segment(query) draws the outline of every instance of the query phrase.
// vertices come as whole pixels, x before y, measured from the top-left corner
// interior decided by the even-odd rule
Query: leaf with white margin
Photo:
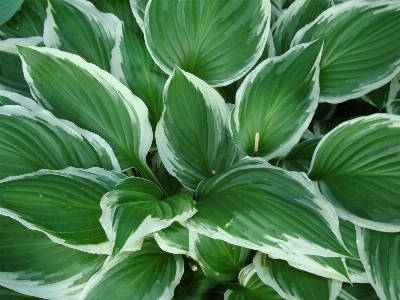
[[[352,223],[364,227],[387,232],[400,232],[400,203],[396,200],[400,198],[400,116],[385,114],[375,114],[365,117],[360,117],[343,123],[326,135],[319,144],[314,154],[308,176],[312,181],[317,181],[322,194],[333,204],[339,217]]]
[[[144,32],[144,19],[146,7],[149,0],[130,0],[130,3],[132,12],[136,19],[136,21],[143,32]]]
[[[259,65],[247,76],[236,94],[236,105],[230,117],[230,127],[234,141],[241,150],[251,156],[260,156],[267,160],[287,154],[294,145],[298,142],[310,123],[317,107],[319,95],[319,63],[322,51],[323,40],[297,46],[280,57],[274,57],[266,60]],[[254,151],[258,147],[258,152]]]
[[[158,231],[154,233],[154,238],[158,245],[163,251],[174,254],[182,254],[189,255],[189,230],[178,222],[174,222],[168,227]]]
[[[17,93],[12,92],[4,90],[0,90],[0,106],[9,105],[20,105],[32,111],[36,112],[45,109],[39,105],[33,100],[27,97],[25,97]]]
[[[181,255],[175,255],[164,252],[158,248],[156,242],[145,241],[141,250],[133,252],[125,252],[113,258],[109,257],[99,272],[92,276],[79,298],[81,300],[96,300],[100,299],[109,300],[115,299],[117,293],[118,299],[145,300],[163,299],[167,300],[172,298],[174,294],[174,290],[180,281],[184,270],[184,263]]]
[[[400,115],[400,99],[392,99],[394,100],[389,100],[386,105],[387,112],[391,114]]]
[[[220,239],[232,244],[268,253],[274,252],[278,249],[285,250],[274,253],[275,256],[286,252],[330,257],[345,256],[349,255],[343,244],[339,230],[339,223],[334,209],[322,196],[311,181],[302,173],[290,172],[271,166],[260,158],[245,158],[224,172],[204,181],[200,184],[196,194],[196,206],[198,213],[183,224],[192,230],[216,239]]]
[[[95,134],[82,129],[68,121],[55,118],[50,112],[44,110],[32,112],[24,107],[17,105],[8,105],[0,107],[0,180],[10,176],[16,176],[38,171],[42,169],[59,170],[69,167],[84,168],[99,167],[110,170],[120,171],[120,167],[118,161],[109,145],[101,138]]]
[[[389,100],[396,99],[396,98],[400,98],[400,73],[398,73],[392,80],[390,84],[389,94],[388,96]]]
[[[172,224],[175,221],[182,222],[193,216],[196,211],[193,199],[187,195],[181,194],[164,199],[162,191],[152,182],[142,178],[134,177],[129,177],[119,183],[109,192],[103,196],[100,204],[103,212],[101,216],[100,221],[111,243],[112,249],[112,255],[116,255],[149,234],[165,228]]]
[[[376,107],[380,111],[385,107],[389,97],[391,82],[390,82],[372,91],[361,97],[361,99]]]
[[[163,90],[168,77],[155,63],[151,57],[142,39],[122,23],[117,25],[116,34],[116,39],[115,46],[112,51],[111,64],[111,74],[124,84],[145,103],[149,111],[149,120],[154,130],[161,116],[164,107],[163,100]]]
[[[252,263],[242,269],[239,274],[239,283],[237,286],[231,285],[230,284],[224,295],[224,300],[266,300],[264,299],[273,300],[279,300],[283,299],[272,287],[265,284],[261,280],[256,272],[255,265]]]
[[[174,0],[150,0],[146,7],[144,22],[144,34],[147,47],[154,60],[166,74],[171,74],[176,66],[200,78],[212,86],[223,86],[239,79],[253,67],[261,56],[268,37],[271,11],[271,5],[269,0],[238,0],[234,1],[226,0],[211,1],[201,0],[182,0],[178,2]]]
[[[355,284],[351,285],[343,285],[341,291],[338,296],[337,300],[379,300],[379,298],[376,293],[372,286],[369,284]]]
[[[400,299],[400,233],[388,233],[376,231],[356,226],[357,238],[359,240],[358,249],[361,261],[363,264],[370,282],[380,299],[385,300],[391,300]]]
[[[237,158],[236,147],[231,138],[228,128],[229,110],[219,93],[197,77],[176,67],[165,86],[164,98],[165,106],[161,119],[157,126],[155,134],[159,154],[168,172],[179,180],[185,187],[194,190],[203,179],[209,178],[211,173],[218,174],[233,164]]]
[[[132,94],[130,90],[110,74],[91,64],[86,62],[78,56],[50,48],[23,47],[19,49],[23,62],[24,73],[34,98],[57,117],[71,121],[80,127],[95,133],[105,139],[114,151],[123,170],[133,167],[137,168],[143,175],[149,178],[153,176],[146,163],[146,156],[150,148],[152,140],[152,131],[148,116],[148,111],[142,100]]]
[[[281,55],[290,49],[291,42],[297,31],[309,23],[310,23],[320,14],[330,7],[331,7],[331,0],[298,0],[286,10],[280,16],[273,26],[272,31],[274,39],[276,54]]]
[[[243,247],[233,245],[221,240],[213,239],[201,234],[199,234],[193,231],[189,231],[189,256],[198,262],[204,273],[210,278],[221,283],[228,283],[233,280],[236,279],[240,271],[248,262],[251,250]]]
[[[86,61],[94,64],[106,71],[110,71],[111,51],[115,43],[115,30],[120,20],[112,14],[100,12],[93,4],[85,0],[49,0],[49,5],[47,9],[47,18],[44,24],[44,32],[43,36],[46,47],[55,48],[81,56]]]
[[[31,96],[28,84],[25,80],[23,72],[21,59],[18,54],[18,51],[16,45],[37,46],[43,43],[43,37],[32,37],[30,38],[18,38],[8,39],[0,42],[0,90],[6,90],[18,93],[25,96]]]
[[[341,289],[342,282],[332,279],[324,278],[289,266],[288,263],[282,260],[272,259],[265,254],[258,252],[253,260],[257,273],[262,281],[266,284],[274,288],[282,298],[290,300],[335,300]]]
[[[90,253],[110,253],[111,249],[105,233],[99,221],[101,214],[100,201],[102,196],[109,191],[120,181],[125,178],[123,174],[98,168],[78,169],[70,167],[66,169],[57,171],[43,170],[25,175],[9,177],[0,181],[0,214],[14,218],[30,229],[44,232],[53,242]]]
[[[400,1],[380,1],[354,0],[333,7],[323,12],[315,20],[298,31],[292,42],[291,46],[321,38],[324,40],[324,48],[321,60],[320,84],[321,92],[320,102],[338,103],[357,98],[389,82],[400,70],[400,29]]]
[[[24,294],[49,299],[76,299],[92,275],[100,269],[106,258],[105,255],[90,254],[57,244],[50,240],[44,233],[34,230],[29,229],[13,219],[5,216],[0,216],[0,285]],[[9,293],[5,298],[0,290],[0,299],[21,299],[19,298],[13,298]]]

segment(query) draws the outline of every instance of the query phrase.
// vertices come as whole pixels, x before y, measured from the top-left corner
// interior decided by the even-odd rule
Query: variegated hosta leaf
[[[400,116],[385,114],[375,114],[370,116],[357,118],[341,124],[324,137],[319,144],[314,154],[309,173],[311,179],[317,181],[321,191],[324,195],[335,207],[339,217],[361,226],[377,230],[389,232],[400,232],[400,202],[395,200],[400,198],[400,158],[398,154],[400,150]]]
[[[100,221],[112,245],[112,254],[115,255],[137,242],[149,234],[167,227],[175,221],[181,222],[185,221],[193,215],[196,211],[194,207],[194,201],[187,195],[182,194],[173,196],[163,200],[163,192],[152,182],[141,178],[131,177],[122,181],[115,186],[113,190],[104,195],[101,201],[101,207],[103,211]]]
[[[30,37],[32,38],[16,39],[8,39],[4,41],[0,41],[0,90],[6,90],[18,93],[25,96],[30,96],[29,86],[25,80],[24,75],[22,69],[22,64],[21,59],[18,54],[17,45],[37,46],[43,43],[43,37]]]
[[[224,0],[211,1],[203,0],[184,0],[178,2],[174,0],[150,0],[145,11],[144,24],[144,33],[147,47],[156,63],[168,74],[172,73],[175,65],[184,70],[193,74],[213,86],[221,86],[226,85],[240,78],[254,66],[261,55],[268,37],[271,6],[269,0],[238,0],[234,1]]]
[[[287,252],[331,257],[336,256],[348,255],[340,236],[338,220],[333,208],[316,189],[312,182],[307,179],[305,174],[285,171],[271,166],[260,158],[245,158],[224,172],[201,183],[196,194],[196,206],[198,212],[184,224],[190,229],[213,238],[220,239],[232,244],[276,255]]]
[[[400,99],[392,99],[394,100],[389,100],[386,105],[387,112],[392,114],[399,115],[400,115]]]
[[[0,286],[0,297],[1,299],[18,300],[37,300],[41,298],[39,298],[30,296],[22,294],[10,289],[8,289],[2,286]]]
[[[47,47],[51,47],[75,54],[77,54],[87,61],[94,64],[107,71],[110,71],[111,51],[115,43],[115,29],[120,21],[112,14],[100,12],[93,4],[88,1],[76,0],[50,0],[44,27],[44,41]]]
[[[114,187],[125,176],[119,173],[98,168],[85,169],[76,169],[71,167],[60,171],[43,170],[25,175],[9,177],[0,181],[0,214],[15,218],[30,229],[42,231],[55,242],[76,249],[92,253],[110,253],[110,246],[105,233],[99,221],[101,215],[100,200],[103,195]]]
[[[315,150],[320,140],[319,138],[313,138],[302,142],[294,146],[286,156],[282,158],[278,161],[278,166],[282,168],[290,171],[307,172],[310,166],[312,157]]]
[[[160,157],[169,173],[178,178],[181,183],[188,188],[195,190],[202,180],[209,177],[211,173],[218,174],[230,166],[237,158],[235,146],[229,133],[228,126],[229,110],[221,96],[203,81],[191,74],[176,68],[166,84],[164,96],[165,108],[162,116],[157,126],[155,135]]]
[[[25,76],[30,86],[32,94],[36,100],[58,117],[70,120],[80,127],[86,129],[99,135],[107,141],[114,151],[123,170],[134,166],[145,176],[151,178],[152,175],[146,164],[146,156],[151,145],[152,139],[151,125],[148,119],[148,110],[142,101],[131,93],[126,87],[110,74],[91,64],[86,62],[78,56],[57,50],[48,48],[25,47],[19,49],[23,62]]]
[[[297,31],[312,21],[320,14],[331,6],[331,0],[297,0],[280,16],[274,25],[272,30],[273,34],[276,54],[281,55],[290,49],[291,42]]]
[[[1,8],[0,17],[0,25],[2,25],[8,21],[17,11],[21,6],[23,2],[23,0],[16,0],[10,1],[4,0],[0,0],[0,5],[2,9]]]
[[[228,290],[225,292],[224,297],[225,300],[266,300],[264,299],[273,300],[284,300],[272,287],[265,284],[261,280],[256,272],[255,265],[252,263],[242,269],[239,274],[239,284],[236,286],[230,285]]]
[[[358,244],[358,249],[361,261],[363,264],[370,282],[380,299],[385,300],[396,300],[400,299],[400,233],[384,233],[356,226]]]
[[[297,46],[282,56],[268,59],[261,63],[246,78],[236,94],[236,105],[231,115],[230,126],[233,138],[237,146],[244,152],[251,156],[260,156],[268,160],[275,157],[285,155],[300,139],[302,134],[307,128],[317,107],[319,94],[319,62],[321,54],[323,41],[316,42]]]
[[[154,62],[147,49],[143,40],[131,30],[121,23],[117,26],[115,47],[113,48],[111,62],[111,74],[115,76],[118,80],[125,84],[133,93],[143,100],[149,110],[149,118],[154,130],[161,116],[163,109],[163,89],[168,77]]]
[[[136,21],[143,32],[144,32],[144,18],[146,6],[149,1],[150,0],[130,0],[130,3],[133,14],[135,16],[136,20]]]
[[[193,259],[197,261],[206,275],[218,282],[227,283],[237,278],[240,271],[248,262],[250,253],[250,249],[233,245],[221,240],[213,239],[201,234],[191,231],[189,233],[189,254]]]
[[[320,79],[321,93],[320,102],[339,103],[362,96],[390,81],[400,70],[400,29],[400,1],[379,1],[355,0],[338,5],[326,10],[314,21],[296,33],[291,46],[321,38],[324,40],[324,48],[321,61],[321,70]]]
[[[319,300],[335,300],[340,291],[342,283],[337,280],[325,278],[300,270],[290,267],[287,262],[270,258],[265,254],[258,252],[253,261],[258,275],[264,283],[274,288],[282,298],[290,300],[308,300],[312,299]]]
[[[164,299],[167,300],[173,297],[175,288],[180,281],[184,270],[184,263],[181,255],[174,255],[164,252],[157,247],[156,243],[149,241],[145,241],[141,250],[133,252],[126,252],[114,257],[110,257],[99,272],[92,276],[79,298],[81,300],[115,299],[116,296],[119,299],[144,300]]]
[[[376,293],[372,286],[369,284],[354,284],[352,285],[344,285],[343,284],[342,289],[337,298],[337,300],[379,300],[379,298]]]
[[[396,98],[400,98],[400,71],[391,81],[389,90],[389,94],[388,96],[389,100],[396,99]]]
[[[154,233],[154,238],[157,243],[162,250],[169,253],[176,254],[182,254],[189,255],[189,230],[178,222],[174,222],[168,227],[158,231]]]
[[[34,112],[35,112],[39,111],[44,109],[33,100],[16,93],[11,92],[4,90],[0,90],[0,106],[9,105],[20,105]]]
[[[76,299],[91,276],[99,270],[107,256],[86,253],[57,244],[51,241],[44,233],[34,230],[30,230],[12,218],[0,215],[0,285],[24,294],[47,299]],[[18,299],[25,299],[25,297],[20,297],[10,292],[4,295],[4,290],[0,290],[0,298],[5,300]]]
[[[0,107],[0,180],[10,176],[15,176],[38,171],[42,169],[59,170],[66,168],[70,166],[80,168],[100,167],[106,169],[120,171],[118,161],[110,147],[104,140],[95,134],[82,129],[68,121],[55,118],[52,114],[44,110],[33,112],[21,106],[14,105]]]
[[[385,107],[389,97],[391,82],[388,83],[372,91],[361,97],[361,99],[378,108],[380,111]]]

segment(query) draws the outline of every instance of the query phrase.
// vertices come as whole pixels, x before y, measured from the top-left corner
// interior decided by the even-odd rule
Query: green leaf
[[[319,144],[314,154],[309,173],[311,179],[318,182],[321,192],[334,206],[339,217],[360,226],[388,232],[400,231],[400,222],[399,218],[400,203],[394,199],[400,199],[400,158],[398,154],[400,149],[400,116],[385,114],[375,114],[370,116],[357,118],[343,123],[324,137]]]
[[[388,101],[386,106],[387,112],[391,114],[400,115],[400,99],[393,99]]]
[[[0,39],[17,38],[23,38],[39,36],[43,36],[43,26],[46,16],[47,0],[24,0],[22,5],[20,8],[8,22],[0,26]],[[13,2],[12,0],[8,2]],[[18,0],[14,2],[19,2]]]
[[[110,253],[110,244],[107,240],[106,235],[99,221],[101,215],[100,200],[103,195],[114,187],[118,181],[122,180],[125,176],[120,173],[94,168],[84,170],[71,167],[60,171],[43,170],[25,175],[9,177],[0,181],[0,214],[10,216],[31,229],[44,232],[50,239],[59,244],[90,253]]]
[[[206,275],[216,281],[222,283],[228,283],[233,280],[236,279],[240,271],[248,262],[250,253],[250,249],[245,248],[233,245],[223,241],[207,237],[207,236],[191,231],[189,233],[189,254],[193,259],[197,261]]]
[[[269,285],[275,289],[282,298],[290,300],[309,300],[313,299],[318,300],[335,300],[340,291],[342,283],[338,280],[323,278],[307,272],[290,267],[286,261],[271,259],[265,254],[258,252],[253,261],[258,275],[265,284]]]
[[[195,190],[200,182],[212,174],[221,172],[233,164],[237,157],[236,148],[230,136],[228,128],[229,109],[220,95],[203,81],[189,73],[176,68],[166,84],[164,96],[165,108],[162,116],[157,126],[155,135],[160,157],[169,173],[177,178],[187,188]]]
[[[376,294],[375,290],[373,288],[370,284],[355,284],[351,285],[343,286],[341,291],[337,299],[338,300],[379,300],[379,298]]]
[[[8,288],[23,294],[49,299],[76,299],[90,277],[99,270],[106,258],[106,255],[95,255],[79,251],[54,243],[44,233],[34,230],[30,230],[12,218],[0,215],[0,266],[0,285]],[[0,298],[9,300],[16,299],[31,299],[33,298],[23,296],[17,297],[16,293],[10,292],[4,296],[4,290],[0,291]]]
[[[131,30],[121,23],[117,26],[115,47],[113,48],[111,62],[111,74],[128,87],[136,95],[143,100],[149,110],[149,118],[154,130],[161,116],[163,109],[163,89],[168,77],[153,61],[147,49],[143,40]]]
[[[9,39],[4,41],[0,41],[0,89],[18,93],[25,96],[29,97],[31,96],[28,84],[25,80],[24,75],[22,69],[22,64],[21,59],[18,54],[18,51],[16,45],[20,45],[35,46],[40,44],[43,42],[43,38],[39,37],[31,37],[33,38],[15,39]]]
[[[236,286],[230,285],[228,290],[225,292],[224,299],[229,300],[262,300],[266,299],[271,300],[279,300],[283,299],[272,287],[267,285],[263,283],[256,272],[255,265],[252,263],[242,269],[239,274],[239,284]]]
[[[364,266],[371,284],[375,290],[380,299],[384,300],[386,299],[391,300],[400,299],[400,233],[384,233],[356,226],[357,238],[359,240],[358,249],[361,260]]]
[[[149,1],[150,0],[130,0],[130,3],[133,15],[135,16],[136,20],[137,23],[143,32],[144,32],[144,18],[145,14],[146,6]]]
[[[319,62],[321,54],[322,41],[297,46],[282,56],[268,59],[261,63],[246,78],[236,94],[236,105],[231,115],[230,126],[235,143],[241,150],[251,156],[259,156],[268,160],[275,157],[285,155],[299,140],[302,134],[307,128],[317,107],[319,94]],[[257,145],[255,136],[259,137]]]
[[[189,219],[186,225],[189,229],[216,239],[220,239],[232,244],[280,256],[285,259],[285,253],[298,253],[331,257],[349,255],[342,244],[337,217],[333,209],[304,174],[286,171],[273,167],[259,158],[245,158],[224,172],[202,182],[199,187],[196,194],[196,207],[198,211],[195,216]]]
[[[146,107],[142,101],[131,93],[129,89],[108,73],[93,65],[86,62],[78,56],[50,48],[23,47],[19,50],[23,61],[24,73],[29,84],[34,98],[57,117],[70,120],[80,127],[100,135],[107,141],[114,151],[123,170],[133,167],[137,168],[143,175],[150,173],[146,164],[146,156],[151,145],[152,137],[151,126],[147,117],[148,112]]]
[[[213,86],[221,86],[226,85],[240,78],[254,66],[262,54],[268,35],[271,6],[269,0],[205,1],[182,0],[179,4],[172,0],[150,0],[145,11],[144,24],[144,32],[146,44],[155,62],[168,74],[172,73],[175,65],[184,70],[193,74]]]
[[[105,70],[110,72],[111,51],[115,43],[115,30],[119,21],[113,14],[103,13],[96,9],[95,6],[88,1],[72,0],[49,0],[48,16],[44,26],[44,41],[47,47],[56,48],[68,52],[79,55],[88,62],[92,63]]]
[[[307,172],[311,164],[312,157],[315,150],[320,140],[319,138],[313,138],[300,143],[294,146],[287,155],[279,160],[277,164],[280,167],[286,170],[293,171],[303,172]]]
[[[290,49],[290,44],[297,31],[309,23],[310,23],[320,14],[331,6],[331,0],[297,0],[280,16],[274,25],[272,30],[274,38],[275,50],[277,55],[281,55]]]
[[[25,108],[20,106],[4,106],[0,108],[0,180],[10,176],[15,176],[33,172],[43,169],[58,170],[66,168],[70,166],[78,168],[82,168],[101,167],[105,169],[120,171],[119,164],[112,150],[103,139],[96,135],[80,128],[68,121],[55,118],[52,114],[44,110],[36,112],[32,112]]]
[[[292,42],[292,46],[320,38],[324,39],[324,48],[321,60],[320,84],[321,90],[320,102],[340,103],[348,100],[357,98],[389,82],[400,70],[400,30],[400,3],[396,1],[379,1],[355,0],[338,5],[326,10],[316,19],[297,33]]]
[[[23,0],[12,0],[14,1],[6,0],[0,0],[0,7],[2,8],[0,14],[0,25],[1,25],[7,22],[17,11],[21,6],[23,2]]]
[[[130,246],[143,238],[147,235],[167,227],[175,221],[181,222],[185,221],[193,215],[196,211],[193,200],[187,195],[182,194],[173,196],[163,200],[163,193],[153,182],[140,178],[130,177],[118,183],[111,191],[104,195],[100,203],[103,211],[100,221],[106,232],[108,238],[111,242],[113,255],[125,250]]]
[[[363,100],[376,107],[380,110],[381,110],[385,107],[389,97],[391,82],[388,83],[376,89],[361,97]]]
[[[20,105],[25,107],[32,111],[36,112],[44,109],[33,100],[29,98],[23,96],[19,94],[0,89],[0,106],[9,105]]]
[[[174,293],[174,289],[180,281],[184,270],[183,260],[180,255],[174,255],[166,253],[160,250],[155,243],[145,242],[141,250],[134,252],[125,252],[111,259],[109,258],[99,272],[92,276],[79,298],[81,300],[87,300],[91,299],[96,300],[100,299],[109,300],[115,299],[116,295],[120,299],[143,300],[166,299],[171,299]]]
[[[33,297],[19,293],[1,286],[0,287],[0,296],[2,299],[13,300],[28,300],[41,299],[39,298]]]
[[[154,233],[154,238],[157,243],[162,250],[169,253],[176,254],[182,254],[189,255],[189,230],[178,222],[174,222],[168,227],[158,231]]]

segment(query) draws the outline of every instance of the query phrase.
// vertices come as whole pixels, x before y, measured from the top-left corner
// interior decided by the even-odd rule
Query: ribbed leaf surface
[[[155,240],[161,249],[166,252],[174,254],[189,254],[189,230],[177,222],[171,223],[171,225],[164,229],[157,231],[154,235]]]
[[[2,8],[0,14],[0,25],[1,25],[8,21],[17,11],[21,6],[23,2],[23,0],[15,0],[11,1],[7,0],[0,0],[0,7]]]

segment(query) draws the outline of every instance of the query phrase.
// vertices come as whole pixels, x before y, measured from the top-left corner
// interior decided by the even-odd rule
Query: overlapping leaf
[[[193,74],[213,86],[221,86],[226,85],[240,78],[253,67],[262,54],[269,33],[269,22],[271,6],[269,0],[256,0],[252,1],[242,0],[233,1],[225,0],[213,1],[199,0],[183,0],[178,3],[172,0],[150,0],[146,8],[144,20],[144,31],[146,44],[154,60],[166,73],[171,74],[175,65],[184,70]],[[143,6],[142,1],[131,1],[132,6]]]
[[[150,0],[130,0],[130,3],[133,14],[134,15],[139,26],[144,33],[144,18],[146,6],[149,1]]]
[[[296,46],[283,56],[268,59],[263,62],[247,76],[236,94],[236,105],[231,115],[230,126],[233,138],[237,146],[244,152],[251,156],[260,156],[268,159],[284,155],[298,142],[302,134],[307,128],[310,123],[317,106],[319,94],[319,62],[321,54],[322,41]]]
[[[292,46],[297,44],[311,41],[320,38],[324,39],[324,48],[321,60],[321,73],[320,77],[321,93],[320,102],[338,103],[359,97],[389,82],[400,70],[400,33],[398,29],[400,25],[400,3],[396,1],[378,1],[356,0],[346,2],[326,10],[316,19],[297,33],[292,42]]]
[[[375,290],[373,288],[370,284],[352,284],[354,285],[350,285],[342,286],[342,289],[338,296],[337,300],[379,300],[379,298],[376,294]]]
[[[4,90],[0,90],[0,106],[9,105],[19,105],[23,106],[28,109],[35,112],[42,110],[44,109],[33,100],[16,93],[11,92]]]
[[[392,99],[394,100],[389,100],[386,105],[387,112],[392,114],[399,115],[400,115],[400,99]]]
[[[19,9],[23,2],[23,0],[15,0],[11,1],[5,0],[0,0],[0,6],[2,9],[0,13],[0,25],[2,25],[10,19],[15,13]]]
[[[154,234],[154,238],[157,243],[162,250],[169,253],[176,254],[184,254],[189,255],[189,230],[177,222],[175,222],[166,228],[158,231]]]
[[[316,180],[323,194],[336,208],[339,217],[358,225],[377,230],[391,232],[400,231],[400,222],[399,218],[400,208],[400,191],[399,187],[400,177],[400,158],[398,154],[400,149],[400,117],[387,114],[375,114],[370,116],[357,118],[342,124],[325,136],[321,141],[316,150],[310,167],[309,176],[312,180]]]

